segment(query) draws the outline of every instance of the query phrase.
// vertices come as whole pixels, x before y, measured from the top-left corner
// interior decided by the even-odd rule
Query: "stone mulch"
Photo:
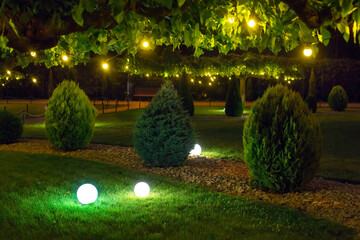
[[[134,148],[114,146],[98,144],[90,144],[85,149],[71,152],[63,152],[53,149],[47,140],[36,140],[26,139],[14,144],[4,145],[0,145],[0,150],[6,150],[32,153],[53,154],[65,156],[69,156],[110,163],[118,165],[127,168],[135,169],[143,172],[172,177],[185,182],[194,183],[214,189],[221,192],[283,205],[299,209],[307,212],[318,217],[326,218],[356,229],[360,237],[360,185],[348,184],[328,180],[321,178],[316,178],[311,181],[302,192],[298,193],[277,194],[268,192],[253,188],[248,182],[250,177],[248,168],[243,162],[234,162],[204,157],[190,157],[182,167],[153,168],[144,166],[143,162],[135,152]]]

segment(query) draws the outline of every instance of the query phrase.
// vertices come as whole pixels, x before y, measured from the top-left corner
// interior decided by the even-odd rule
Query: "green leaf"
[[[353,8],[353,0],[340,0],[339,3],[341,7],[341,16],[344,17],[348,15]]]
[[[80,4],[82,4],[85,8],[86,11],[90,13],[92,13],[94,11],[95,5],[95,0],[80,0]]]
[[[324,27],[320,27],[320,33],[322,37],[322,42],[321,40],[320,42],[320,37],[319,39],[320,43],[321,42],[326,46],[327,46],[329,42],[331,37],[331,33]]]
[[[18,38],[20,38],[19,34],[14,23],[13,23],[12,19],[9,19],[9,24],[12,28]]]
[[[122,23],[122,22],[124,18],[124,11],[122,11],[114,17],[115,21],[119,24]]]
[[[190,30],[185,30],[184,33],[184,44],[188,47],[190,47],[192,43],[192,31]]]
[[[112,8],[114,16],[118,15],[122,10],[123,12],[125,1],[119,0],[109,0],[109,4]]]
[[[353,12],[352,17],[352,19],[358,23],[359,25],[360,23],[360,9],[357,9],[357,10]]]
[[[83,26],[84,18],[83,20],[82,14],[84,10],[84,8],[82,4],[80,3],[79,5],[75,6],[72,10],[72,16],[74,20],[78,25]]]
[[[288,5],[282,2],[280,2],[279,5],[278,5],[281,12],[287,12],[289,8]]]
[[[343,36],[346,42],[348,42],[350,37],[350,30],[349,26],[347,26],[345,27],[345,31],[343,35]]]
[[[157,0],[154,2],[157,2],[171,10],[172,8],[173,0]]]
[[[185,0],[178,0],[178,6],[181,7],[185,2]]]

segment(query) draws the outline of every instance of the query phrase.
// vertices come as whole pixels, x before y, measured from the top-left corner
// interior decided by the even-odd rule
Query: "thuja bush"
[[[193,99],[191,91],[191,86],[188,81],[188,77],[187,77],[186,73],[183,73],[179,83],[179,89],[178,93],[179,95],[182,99],[182,103],[185,109],[186,110],[187,110],[190,116],[193,116],[194,114],[194,106]]]
[[[141,158],[144,160],[147,165],[160,167],[173,166],[180,166],[187,158],[194,145],[194,135],[193,130],[190,124],[189,116],[187,112],[183,107],[180,97],[176,93],[171,83],[167,81],[153,98],[150,105],[146,108],[136,124],[136,128],[134,134],[134,145]]]
[[[226,96],[225,111],[226,116],[237,117],[242,115],[243,113],[243,105],[240,93],[240,89],[238,79],[234,78],[236,77],[231,77],[231,80],[229,80],[228,88]]]
[[[243,133],[244,153],[245,161],[249,168],[253,181],[260,186],[278,192],[291,192],[300,190],[307,182],[313,178],[319,167],[321,148],[321,140],[319,124],[299,94],[294,92],[281,84],[267,89],[262,98],[258,99],[254,104],[248,118],[245,123]]]
[[[0,144],[4,143],[6,144],[14,142],[21,136],[23,130],[23,126],[21,120],[16,116],[6,111],[0,111]]]
[[[51,144],[61,150],[68,151],[80,149],[89,143],[93,135],[95,120],[98,113],[96,108],[92,106],[89,99],[85,93],[75,82],[64,80],[53,92],[52,96],[49,100],[47,109],[45,113],[46,120],[45,125],[46,134]]]
[[[331,109],[335,111],[343,111],[346,109],[348,101],[348,98],[346,92],[342,86],[338,85],[333,87],[328,97],[328,103]]]
[[[316,113],[317,109],[317,102],[316,98],[313,94],[309,94],[305,99],[305,101],[307,104],[310,110],[314,113]]]

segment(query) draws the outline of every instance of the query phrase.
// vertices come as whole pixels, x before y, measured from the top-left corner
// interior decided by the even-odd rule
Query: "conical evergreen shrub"
[[[314,177],[320,163],[321,147],[321,139],[319,123],[304,102],[299,94],[294,92],[281,84],[267,89],[263,96],[254,103],[250,114],[244,125],[243,138],[245,161],[250,170],[251,176],[255,183],[261,186],[277,192],[292,192],[300,190],[304,185]]]
[[[231,80],[229,80],[228,88],[226,96],[225,111],[226,116],[237,117],[241,116],[243,113],[243,105],[240,93],[240,89],[238,79],[233,76],[232,75]]]
[[[179,88],[178,93],[179,95],[182,99],[183,106],[188,112],[190,116],[193,116],[194,114],[194,106],[193,99],[191,91],[191,86],[189,83],[186,73],[183,73],[181,79],[179,83]]]
[[[183,108],[181,100],[179,96],[177,96],[172,84],[170,82],[166,82],[158,93],[153,98],[150,105],[145,109],[142,115],[138,120],[136,124],[136,129],[134,133],[134,145],[141,158],[150,166],[164,167],[169,166],[180,166],[187,158],[194,145],[194,135],[193,130],[190,124],[190,120],[187,111]]]
[[[14,142],[20,137],[23,131],[23,125],[19,117],[18,117],[7,111],[0,111],[0,144],[4,143],[6,144]]]
[[[82,148],[89,143],[93,135],[95,120],[98,113],[97,109],[93,106],[91,104],[89,99],[85,93],[75,82],[64,80],[53,92],[52,96],[49,100],[47,109],[45,113],[46,120],[45,125],[45,130],[51,144],[57,148],[66,151],[81,149]]]
[[[331,109],[335,111],[343,111],[346,109],[348,101],[348,97],[343,87],[339,85],[333,87],[328,97],[328,103]]]

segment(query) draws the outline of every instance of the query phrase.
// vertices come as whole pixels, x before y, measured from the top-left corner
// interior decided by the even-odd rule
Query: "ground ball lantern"
[[[79,201],[83,204],[87,204],[92,203],[96,201],[98,196],[98,192],[96,188],[96,187],[91,184],[84,184],[80,186],[77,191],[77,197]]]
[[[137,197],[146,197],[148,196],[150,192],[150,188],[148,184],[144,182],[140,182],[136,184],[134,188],[134,192]]]
[[[194,148],[190,151],[190,155],[200,155],[202,150],[200,145],[199,144],[195,144]]]

